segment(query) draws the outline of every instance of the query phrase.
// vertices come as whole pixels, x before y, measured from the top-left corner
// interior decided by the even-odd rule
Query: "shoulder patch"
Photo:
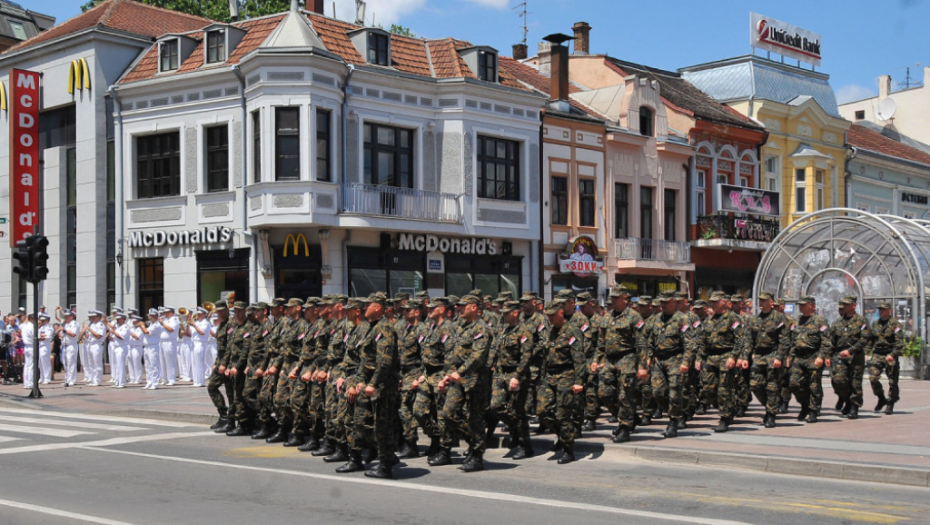
[[[231,334],[232,333],[234,329],[232,327],[227,330],[227,334]]]
[[[423,335],[421,335],[417,340],[418,343],[421,343],[423,340],[425,336]]]
[[[795,329],[796,325],[794,324],[792,324],[789,329],[789,330],[793,331]]]
[[[736,321],[738,322],[734,322],[731,326],[731,329],[735,329],[734,330],[740,326],[740,322]]]
[[[320,332],[319,330],[315,332],[313,336],[314,339],[317,338]]]
[[[374,340],[375,341],[377,342],[381,337],[382,336],[382,332],[379,332],[376,336]]]
[[[826,325],[824,325],[820,327],[819,331],[823,332],[827,330],[828,328],[828,326]]]
[[[783,322],[779,323],[776,327],[776,329],[778,329],[784,326],[784,324],[786,323]]]
[[[301,333],[298,337],[298,340],[302,340],[305,336],[306,335],[305,333]]]
[[[867,324],[865,323],[863,323],[860,328],[860,330],[864,330],[867,326]]]
[[[894,333],[896,333],[900,332],[901,328],[900,327],[896,327]]]
[[[267,330],[268,329],[264,330],[262,335],[263,337],[267,335],[269,331]]]
[[[545,328],[545,324],[543,323],[542,325],[541,323],[537,329],[537,332],[541,331]]]
[[[522,336],[520,340],[521,345],[522,344],[525,343],[528,339],[528,337],[526,336]]]
[[[441,343],[445,343],[447,340],[449,336],[448,334],[444,334],[442,338],[441,339]]]
[[[589,328],[589,324],[587,323],[586,323],[581,327],[581,331],[584,332]]]
[[[573,344],[576,340],[577,339],[573,336],[569,339],[568,343],[569,345]]]
[[[645,323],[645,321],[641,320],[636,324],[636,328],[642,328]]]
[[[250,332],[246,332],[243,336],[243,338],[247,338],[249,337],[251,333]]]
[[[693,328],[697,328],[701,325],[701,321],[700,320],[693,322]]]
[[[483,335],[483,333],[479,332],[478,334],[474,336],[474,340],[476,340],[480,339]]]
[[[345,343],[347,340],[349,336],[349,335],[350,334],[346,333],[343,339],[343,343]]]
[[[681,329],[682,334],[683,333],[687,331],[689,329],[690,325],[688,324],[684,324]]]

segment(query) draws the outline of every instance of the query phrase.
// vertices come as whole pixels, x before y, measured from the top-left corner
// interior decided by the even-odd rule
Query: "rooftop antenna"
[[[516,10],[520,9],[518,16],[522,17],[523,21],[523,39],[521,43],[525,45],[527,42],[528,29],[527,20],[527,15],[529,14],[527,10],[527,1],[523,1],[515,6],[512,10]]]
[[[899,90],[905,89],[909,89],[913,87],[919,87],[923,85],[922,81],[912,77],[910,74],[910,66],[903,66],[892,71],[906,69],[906,75],[904,81],[898,81],[897,84]],[[920,68],[921,64],[919,62],[915,64],[915,68]]]
[[[356,14],[355,25],[364,26],[365,21],[366,3],[364,0],[356,0]]]

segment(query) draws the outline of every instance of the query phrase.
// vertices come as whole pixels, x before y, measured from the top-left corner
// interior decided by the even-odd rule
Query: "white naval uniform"
[[[29,389],[33,388],[33,354],[35,350],[35,328],[33,323],[28,321],[20,325],[20,336],[24,346],[24,354],[23,385],[25,389]]]
[[[111,376],[114,380],[115,386],[117,387],[126,385],[126,365],[128,350],[128,342],[130,327],[125,321],[122,325],[118,325],[114,331],[116,335],[112,338],[110,346],[113,348],[113,354],[114,360],[111,364]]]
[[[157,321],[152,323],[147,327],[149,334],[143,336],[143,340],[144,360],[146,376],[146,389],[156,389],[161,378],[160,341],[163,328]]]
[[[192,352],[191,357],[191,373],[194,386],[205,386],[205,377],[208,377],[210,369],[208,365],[208,352],[210,337],[210,331],[211,327],[209,321],[202,319],[194,323],[198,329],[203,332],[203,336],[195,329],[191,327]]]
[[[128,384],[137,384],[141,383],[142,373],[142,361],[144,342],[144,334],[141,328],[137,327],[132,327],[129,332],[128,343],[128,353],[127,360],[129,372],[128,375]]]
[[[192,346],[191,335],[184,333],[179,334],[178,355],[179,374],[182,381],[192,381],[191,372],[192,363],[191,360]]]
[[[78,338],[80,327],[76,321],[71,321],[64,324],[61,339],[61,357],[65,374],[65,384],[68,386],[76,384],[77,380]],[[67,332],[75,334],[74,336],[69,336]]]
[[[178,377],[178,360],[177,356],[179,321],[176,315],[163,320],[163,323],[172,330],[165,329],[162,333],[161,342],[162,359],[164,366],[162,370],[163,380],[170,386],[174,385]]]
[[[54,329],[48,324],[39,327],[36,342],[38,347],[39,355],[40,384],[49,384],[52,372],[51,355],[54,333]]]
[[[84,364],[85,370],[91,380],[90,386],[100,386],[102,380],[103,370],[103,343],[107,333],[105,325],[102,321],[98,321],[89,325],[89,329],[85,336],[87,362]],[[98,337],[93,334],[98,334]]]

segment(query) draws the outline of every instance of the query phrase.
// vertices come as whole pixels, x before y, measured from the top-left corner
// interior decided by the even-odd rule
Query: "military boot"
[[[736,408],[735,413],[735,417],[745,417],[746,407],[742,405],[738,405]]]
[[[851,407],[849,410],[848,419],[853,420],[858,419],[858,406],[855,405],[850,402]]]
[[[630,430],[625,427],[620,427],[618,433],[611,439],[615,443],[620,443],[629,442],[631,439]]]
[[[484,469],[483,458],[483,454],[475,451],[469,459],[469,461],[462,465],[461,469],[465,472],[475,472],[480,471]]]
[[[214,431],[226,426],[227,420],[227,416],[225,415],[220,415],[217,420],[214,424],[210,426],[210,429]]]
[[[842,409],[840,417],[843,418],[847,418],[850,414],[852,409],[855,405],[850,401],[846,401],[843,408]]]
[[[588,419],[584,424],[582,428],[583,431],[589,431],[587,432],[594,431],[596,428],[596,423],[594,419]]]
[[[703,403],[699,403],[696,408],[695,411],[695,415],[705,415],[706,413],[706,407]]]
[[[729,418],[721,418],[718,424],[718,426],[713,429],[715,433],[724,433],[728,431],[730,423],[731,423]]]
[[[347,462],[343,465],[335,469],[335,472],[340,473],[348,473],[360,471],[364,470],[360,455],[356,454],[352,454]]]
[[[250,438],[256,440],[262,439],[266,439],[271,435],[269,429],[269,425],[266,423],[262,423],[257,431],[253,432]]]
[[[837,402],[835,406],[835,410],[841,411],[845,409],[845,404],[846,404],[844,399],[840,398]]]
[[[431,437],[430,445],[426,453],[427,459],[433,456],[440,451],[441,442],[439,437]]]
[[[377,456],[377,451],[370,447],[368,447],[362,450],[362,460],[364,464],[371,463]]]
[[[778,406],[777,413],[780,414],[786,414],[788,413],[788,409],[789,403],[786,401],[782,401]]]
[[[332,440],[327,438],[322,443],[318,448],[312,451],[311,455],[315,457],[325,457],[330,455],[334,453],[336,449],[335,448]]]
[[[225,434],[230,437],[249,436],[251,435],[251,431],[248,424],[240,424],[230,431]]]
[[[818,416],[816,412],[814,411],[810,411],[807,417],[807,422],[810,423],[816,423],[818,420]]]
[[[303,434],[295,433],[294,432],[284,444],[285,447],[297,447],[305,443]]]
[[[810,413],[810,411],[808,407],[801,407],[801,409],[797,417],[798,422],[799,421],[804,421]]]
[[[652,414],[645,410],[641,417],[641,425],[643,426],[647,426],[651,425],[652,421]]]
[[[662,432],[662,436],[665,438],[674,438],[678,436],[678,427],[676,419],[671,419],[665,431]]]
[[[885,408],[884,413],[887,415],[891,415],[894,413],[894,409],[895,401],[890,401]]]
[[[559,464],[566,464],[572,462],[576,460],[573,449],[573,447],[569,446],[563,446],[564,451],[562,455],[557,462]]]
[[[404,442],[404,449],[403,447],[397,456],[401,459],[406,459],[417,458],[420,456],[419,451],[416,440],[409,440]]]
[[[875,413],[880,413],[884,407],[888,404],[887,398],[886,398],[883,393],[878,399],[877,405],[876,406],[874,410]]]
[[[765,418],[763,422],[763,426],[766,428],[774,428],[776,425],[776,418],[775,414],[766,414]]]
[[[286,427],[282,425],[276,432],[276,433],[266,439],[266,443],[272,444],[275,443],[282,443],[288,441],[288,433]]]
[[[528,426],[526,426],[521,432],[519,439],[520,443],[518,447],[515,450],[512,459],[519,460],[533,457],[535,454],[531,441],[529,433]]]
[[[374,469],[366,470],[364,474],[367,477],[382,479],[393,479],[392,466],[386,465],[383,463],[379,463]]]
[[[317,437],[311,436],[308,440],[297,447],[299,451],[304,452],[311,452],[316,450],[320,446],[320,442]]]
[[[431,466],[443,466],[448,465],[452,462],[450,457],[451,451],[445,448],[440,448],[439,452],[432,456],[428,459],[428,464]]]
[[[686,429],[687,427],[687,421],[685,417],[684,417],[677,419],[677,429],[681,430],[682,429]]]
[[[330,463],[347,461],[349,457],[346,444],[339,444],[336,448],[333,454],[329,455],[324,458],[324,462]]]
[[[236,423],[234,419],[228,418],[226,426],[220,428],[214,431],[217,433],[227,433],[231,432],[236,429]]]

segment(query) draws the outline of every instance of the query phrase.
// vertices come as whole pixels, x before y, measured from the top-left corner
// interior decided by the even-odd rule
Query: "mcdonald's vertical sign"
[[[11,104],[10,125],[10,180],[11,246],[34,234],[39,217],[39,128],[38,124],[39,112],[39,84],[40,78],[37,72],[15,69],[10,69],[10,100]]]
[[[288,249],[291,244],[293,244],[293,252],[295,256],[299,256],[299,247],[301,242],[303,243],[304,253],[304,257],[309,257],[309,249],[307,241],[303,233],[295,235],[290,233],[286,238],[284,246],[283,257],[288,257]]]

